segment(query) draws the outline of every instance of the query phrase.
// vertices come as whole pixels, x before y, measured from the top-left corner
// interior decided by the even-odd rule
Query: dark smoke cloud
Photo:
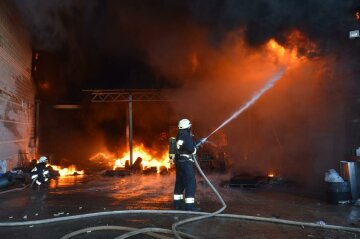
[[[71,39],[75,37],[83,44],[92,43],[97,43],[97,47],[106,48],[108,43],[112,43],[109,47],[111,51],[126,49],[132,44],[138,49],[140,42],[147,41],[142,36],[147,36],[148,41],[155,39],[159,40],[163,37],[171,38],[167,33],[182,32],[183,28],[192,25],[194,21],[209,30],[209,36],[217,42],[221,42],[228,32],[245,27],[245,37],[249,44],[257,46],[274,37],[281,39],[291,30],[295,28],[300,30],[313,40],[319,40],[323,43],[346,40],[347,32],[355,26],[353,13],[359,6],[359,2],[349,0],[339,1],[333,0],[327,1],[315,0],[279,0],[275,1],[257,0],[253,1],[219,0],[209,0],[165,1],[158,0],[152,1],[127,0],[119,1],[100,1],[96,0],[84,1],[59,0],[53,1],[29,0],[27,1],[15,1],[25,20],[31,28],[34,48],[52,50],[76,43]],[[321,44],[322,48],[328,45]],[[121,47],[123,43],[127,47]],[[174,38],[178,38],[175,34]]]
[[[53,96],[54,101],[61,99],[75,99],[81,88],[156,88],[177,87],[182,98],[170,106],[166,105],[146,107],[139,104],[135,111],[135,132],[137,139],[152,147],[155,136],[170,124],[174,126],[179,118],[188,117],[194,121],[194,127],[199,135],[206,135],[263,86],[269,76],[275,72],[281,64],[272,58],[266,49],[267,42],[273,38],[290,49],[296,45],[288,37],[295,29],[317,46],[314,51],[307,51],[308,44],[299,45],[298,56],[306,56],[309,61],[298,68],[293,68],[287,71],[283,79],[253,107],[223,129],[228,137],[228,151],[232,156],[233,171],[264,172],[274,170],[288,177],[309,184],[322,181],[323,172],[331,167],[335,167],[350,147],[347,136],[347,114],[352,108],[346,106],[352,101],[345,96],[358,94],[359,60],[360,41],[348,39],[348,31],[357,28],[359,24],[354,21],[354,11],[360,4],[356,1],[287,0],[269,1],[263,0],[245,1],[227,0],[147,1],[135,0],[113,1],[93,0],[63,1],[17,0],[17,5],[32,33],[33,47],[50,54],[43,66],[45,72],[43,78],[53,84],[45,98]],[[85,123],[80,128],[97,132],[94,138],[101,138],[109,151],[116,151],[119,140],[124,145],[124,120],[124,109],[94,107],[83,119]],[[77,135],[78,142],[82,142],[82,136]]]
[[[343,42],[347,40],[348,31],[354,27],[354,12],[359,6],[359,2],[350,0],[340,1],[333,0],[327,1],[319,1],[307,0],[303,1],[297,0],[289,0],[268,1],[264,0],[246,1],[238,1],[234,0],[220,1],[194,0],[191,5],[193,13],[200,22],[209,27],[209,24],[214,37],[222,39],[229,31],[236,30],[241,26],[245,27],[245,37],[249,44],[256,46],[262,44],[271,38],[284,39],[284,35],[295,28],[303,32],[314,41],[321,41],[320,47],[328,47],[326,42]]]

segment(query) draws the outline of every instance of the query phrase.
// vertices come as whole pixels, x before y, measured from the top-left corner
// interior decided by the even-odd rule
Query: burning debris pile
[[[77,170],[76,166],[75,165],[71,165],[68,167],[63,167],[56,165],[49,164],[47,166],[50,172],[52,172],[53,175],[61,176],[71,176],[82,175],[84,174],[84,170]]]
[[[168,153],[167,150],[156,150],[150,149],[146,147],[142,144],[137,144],[133,149],[133,162],[130,166],[130,152],[128,151],[123,153],[121,157],[117,157],[116,155],[109,153],[98,153],[90,158],[90,161],[95,162],[98,164],[106,165],[107,170],[105,172],[105,176],[125,176],[130,175],[130,171],[138,173],[147,174],[151,174],[155,173],[164,174],[168,173],[170,171],[171,167],[168,157]]]

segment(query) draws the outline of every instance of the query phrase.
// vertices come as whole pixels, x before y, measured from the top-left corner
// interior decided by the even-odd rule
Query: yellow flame
[[[276,40],[272,39],[270,39],[267,44],[268,49],[275,54],[278,59],[282,62],[290,63],[294,63],[298,61],[303,58],[298,56],[298,50],[296,47],[291,49],[288,49],[279,44]]]
[[[158,155],[158,153],[159,152],[148,149],[142,144],[138,145],[133,148],[133,164],[135,163],[136,159],[140,157],[142,160],[141,165],[142,163],[142,168],[143,170],[148,168],[155,167],[157,168],[157,172],[160,172],[160,167],[163,166],[167,168],[168,170],[170,167],[170,163],[169,161],[167,152],[162,153],[160,157],[157,157],[153,155]],[[114,164],[113,169],[120,168],[124,168],[126,163],[126,161],[130,161],[130,152],[125,152],[122,157],[115,160]]]
[[[61,166],[55,165],[50,165],[52,164],[46,166],[50,166],[55,170],[59,172],[60,176],[64,176],[77,174],[82,175],[84,174],[84,170],[78,171],[80,170],[77,170],[75,165],[70,165],[69,167],[63,168]]]
[[[306,60],[308,55],[313,55],[316,51],[317,47],[315,43],[311,42],[307,37],[303,35],[300,31],[295,30],[290,34],[288,36],[286,42],[286,47],[277,42],[275,39],[271,39],[267,42],[266,46],[269,51],[276,56],[277,60],[281,63],[285,63],[286,65],[293,64]],[[301,49],[302,54],[299,54],[299,49]]]
[[[268,43],[269,48],[273,50],[275,52],[280,56],[284,56],[286,51],[286,49],[273,39],[270,39]]]

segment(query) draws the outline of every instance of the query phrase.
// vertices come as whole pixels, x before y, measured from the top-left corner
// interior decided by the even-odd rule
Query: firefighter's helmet
[[[191,122],[187,119],[183,119],[179,121],[178,128],[181,129],[186,129],[191,127]]]
[[[39,159],[39,163],[45,163],[47,161],[47,157],[45,156],[41,156]]]

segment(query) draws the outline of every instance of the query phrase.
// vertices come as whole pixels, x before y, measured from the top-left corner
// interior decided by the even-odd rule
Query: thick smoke
[[[268,48],[269,39],[274,39],[288,49],[298,48],[297,57],[305,60],[288,68],[283,78],[250,109],[222,130],[228,138],[227,154],[231,155],[229,163],[234,171],[262,174],[272,171],[288,178],[308,185],[322,181],[323,174],[329,167],[337,168],[338,163],[353,145],[348,137],[347,114],[351,109],[344,109],[350,100],[345,95],[356,95],[356,79],[359,75],[359,41],[348,39],[348,31],[356,28],[353,14],[358,4],[353,1],[284,1],[238,1],[234,0],[142,1],[138,0],[116,1],[15,1],[31,29],[34,48],[52,53],[48,65],[61,61],[62,77],[55,77],[50,71],[43,77],[54,85],[49,91],[56,95],[55,100],[74,97],[81,88],[156,88],[177,87],[179,98],[170,108],[166,105],[149,107],[139,104],[135,113],[135,138],[151,147],[154,143],[153,136],[182,117],[190,118],[198,135],[206,136],[265,84],[269,77],[281,67],[290,63],[275,56]],[[100,132],[113,132],[103,137],[108,150],[117,151],[117,142],[124,142],[124,131],[112,126],[118,119],[114,116],[101,118],[104,110],[98,110],[96,114],[100,118],[84,117],[84,128],[95,128]],[[112,114],[121,114],[113,107]],[[291,38],[295,32],[300,32],[295,38]]]

